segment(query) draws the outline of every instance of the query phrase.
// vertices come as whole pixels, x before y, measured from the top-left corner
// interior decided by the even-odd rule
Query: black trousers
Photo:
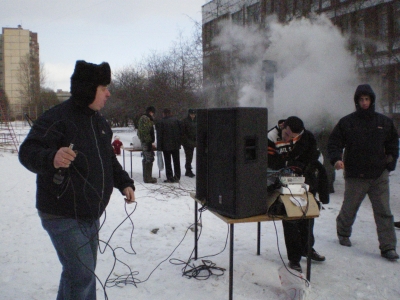
[[[192,166],[191,166],[193,158],[194,148],[185,146],[183,146],[185,154],[186,162],[185,161],[185,166],[186,172],[190,172],[192,170]]]
[[[300,262],[301,258],[303,254],[307,253],[308,239],[308,231],[310,221],[312,226],[310,227],[311,233],[311,246],[313,246],[315,241],[313,233],[314,219],[302,219],[304,220],[288,221],[283,220],[282,222],[288,259],[293,262]]]
[[[163,151],[164,160],[165,164],[166,176],[168,180],[172,180],[174,176],[174,172],[177,179],[180,179],[181,175],[180,162],[180,158],[179,149],[176,150],[167,151]],[[173,161],[174,167],[174,171],[173,173],[171,162],[171,156]]]

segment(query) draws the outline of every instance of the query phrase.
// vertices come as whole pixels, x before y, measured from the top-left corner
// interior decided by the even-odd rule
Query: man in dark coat
[[[312,133],[304,128],[303,122],[299,117],[291,116],[285,120],[281,120],[276,127],[272,128],[268,133],[268,166],[273,169],[278,170],[287,167],[291,167],[304,176],[306,181],[305,182],[310,185],[310,191],[314,196],[318,192],[314,177],[315,167],[318,163],[319,151],[318,152],[316,141]],[[314,219],[303,219],[294,221],[282,221],[284,231],[285,241],[289,263],[289,267],[300,272],[303,272],[300,263],[301,257],[307,255],[308,237],[308,230],[311,229],[311,246],[315,241],[313,233]],[[312,247],[311,259],[315,261],[325,261],[325,256],[321,255]],[[322,197],[329,199],[329,192],[326,190]],[[323,168],[322,164],[319,163],[319,167]]]
[[[354,97],[356,111],[342,118],[335,127],[330,136],[328,144],[328,152],[330,160],[337,170],[343,169],[345,180],[345,189],[343,203],[336,220],[338,240],[341,245],[351,247],[350,238],[358,209],[367,194],[371,202],[378,234],[379,245],[381,256],[389,260],[397,260],[399,256],[396,251],[396,237],[393,216],[390,209],[389,182],[389,172],[395,169],[399,153],[399,137],[392,120],[381,114],[375,112],[375,93],[369,84],[362,84],[357,87]]]
[[[184,149],[186,161],[185,166],[186,171],[184,175],[192,178],[196,175],[192,171],[192,164],[194,149],[196,146],[197,124],[196,113],[195,109],[189,109],[188,115],[182,122],[182,144]]]
[[[104,106],[110,95],[107,87],[111,79],[111,72],[108,62],[98,65],[77,60],[71,80],[71,98],[47,111],[37,119],[28,135],[20,147],[19,154],[20,162],[28,169],[37,174],[36,206],[44,228],[48,233],[55,248],[62,266],[62,272],[57,299],[96,299],[96,281],[95,270],[97,258],[99,219],[106,208],[114,187],[124,195],[127,203],[135,202],[133,181],[122,168],[115,155],[111,144],[112,136],[111,128],[99,112]]]
[[[168,109],[163,109],[163,119],[156,123],[157,139],[157,150],[162,151],[163,153],[167,179],[163,182],[174,183],[179,183],[181,175],[180,164],[180,155],[179,150],[181,146],[181,124],[179,120],[171,115],[171,111]],[[174,167],[174,172],[172,169],[171,160],[171,156],[173,161]]]

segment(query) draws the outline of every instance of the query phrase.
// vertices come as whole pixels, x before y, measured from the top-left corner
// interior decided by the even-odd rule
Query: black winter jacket
[[[105,119],[98,113],[87,107],[78,106],[71,97],[70,99],[54,107],[42,115],[34,124],[26,139],[20,146],[19,155],[20,162],[28,169],[37,174],[37,185],[36,206],[39,211],[44,213],[71,218],[94,220],[98,219],[104,211],[108,203],[114,187],[118,188],[122,193],[123,189],[130,186],[134,189],[133,181],[122,168],[115,155],[111,146],[112,132]],[[58,170],[54,168],[53,161],[56,153],[60,147],[68,147],[71,143],[75,145],[73,149],[77,151],[77,156],[69,168],[65,170],[64,179],[61,184],[54,184],[53,179],[54,175]]]
[[[298,141],[294,144],[287,144],[282,142],[281,131],[276,126],[273,129],[269,130],[268,137],[268,165],[270,168],[278,170],[287,166],[297,166],[304,171],[305,167],[310,163],[317,160],[320,154],[319,149],[318,151],[316,140],[313,134],[309,131],[305,130]],[[276,136],[275,140],[271,140],[271,136]],[[271,134],[273,130],[276,134]],[[283,146],[280,147],[281,143]]]
[[[370,88],[364,92],[357,90],[355,96],[355,103],[360,94],[370,94],[373,101],[368,110],[361,110],[356,103],[357,111],[350,114],[342,118],[334,128],[329,138],[328,145],[328,153],[331,164],[333,165],[339,160],[343,160],[345,165],[344,174],[346,178],[357,178],[374,179],[379,177],[386,168],[389,172],[395,169],[399,153],[399,137],[392,120],[385,116],[374,111],[374,95]],[[362,85],[361,88],[370,87],[366,85]],[[345,151],[343,155],[343,148]]]
[[[195,148],[196,146],[197,125],[197,120],[196,116],[193,120],[188,114],[187,118],[183,119],[182,124],[182,144],[184,147]]]
[[[181,136],[182,132],[181,127],[181,122],[176,118],[171,116],[167,116],[160,121],[156,124],[157,136],[157,150],[162,151],[166,151],[179,150],[181,147]]]
[[[277,126],[268,131],[268,167],[277,170],[286,167],[295,167],[298,172],[305,177],[305,181],[310,187],[310,191],[315,197],[318,192],[320,202],[325,204],[329,203],[329,199],[328,180],[325,168],[318,160],[320,154],[314,135],[309,131],[305,129],[300,139],[299,139],[294,143],[286,143],[282,141],[282,131]]]

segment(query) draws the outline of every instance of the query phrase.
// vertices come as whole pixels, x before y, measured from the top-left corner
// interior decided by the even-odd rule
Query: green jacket
[[[142,144],[143,143],[154,143],[155,141],[154,126],[153,128],[154,124],[153,118],[149,115],[145,114],[140,117],[139,121],[138,130],[138,136]]]

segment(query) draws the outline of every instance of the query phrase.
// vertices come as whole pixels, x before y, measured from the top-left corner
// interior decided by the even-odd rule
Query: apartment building
[[[221,51],[212,42],[219,32],[221,22],[231,22],[240,26],[257,25],[263,30],[268,15],[276,15],[279,22],[286,23],[295,18],[308,17],[314,14],[324,14],[349,37],[348,49],[357,56],[358,68],[361,77],[366,81],[373,81],[379,84],[382,91],[380,96],[386,113],[400,113],[400,1],[396,0],[214,0],[202,6],[203,62],[204,84],[206,93],[219,106],[230,105],[235,92],[226,79],[226,75],[231,70],[235,56],[234,52]]]
[[[17,118],[22,116],[24,112],[28,111],[29,104],[36,100],[33,99],[40,89],[39,62],[39,50],[38,37],[37,33],[24,29],[20,25],[16,28],[3,27],[0,37],[0,90],[3,90],[9,102],[10,115]]]

